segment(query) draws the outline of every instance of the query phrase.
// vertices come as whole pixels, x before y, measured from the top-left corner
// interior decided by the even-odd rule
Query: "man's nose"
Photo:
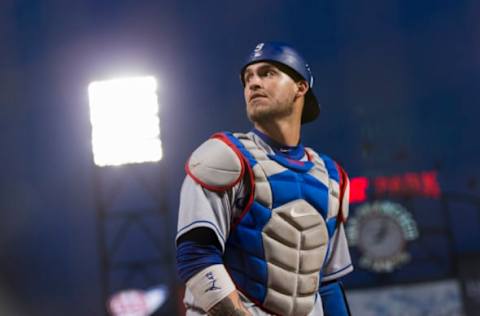
[[[257,75],[252,75],[249,79],[247,85],[248,88],[252,90],[255,90],[261,87],[261,78]]]

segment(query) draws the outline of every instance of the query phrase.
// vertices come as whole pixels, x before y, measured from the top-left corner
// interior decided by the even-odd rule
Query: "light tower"
[[[102,301],[106,303],[109,297],[115,292],[131,288],[144,289],[161,284],[169,286],[174,284],[172,247],[167,240],[171,240],[173,231],[167,205],[167,187],[165,183],[165,167],[160,163],[163,153],[160,132],[159,106],[157,96],[157,81],[153,76],[116,79],[92,82],[88,88],[92,134],[92,149],[94,165],[94,187],[97,223],[98,247],[101,265]]]

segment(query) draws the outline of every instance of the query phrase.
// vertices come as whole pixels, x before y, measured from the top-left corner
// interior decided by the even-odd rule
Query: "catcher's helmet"
[[[305,98],[305,102],[302,114],[302,124],[310,122],[316,119],[320,112],[320,106],[313,92],[313,76],[309,67],[305,59],[292,47],[284,43],[272,42],[265,42],[258,44],[248,57],[243,66],[240,73],[242,83],[245,84],[244,79],[244,72],[246,67],[254,63],[265,61],[282,64],[292,70],[298,75],[308,82],[309,88]]]

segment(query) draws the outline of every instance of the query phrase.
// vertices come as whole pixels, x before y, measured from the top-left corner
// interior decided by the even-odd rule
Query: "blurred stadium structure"
[[[479,307],[478,286],[480,282],[478,270],[479,257],[472,244],[461,238],[466,238],[476,242],[480,236],[480,198],[474,195],[455,192],[442,192],[436,171],[416,174],[411,172],[406,175],[389,177],[376,177],[372,189],[365,185],[366,178],[353,179],[352,204],[351,219],[347,228],[356,269],[355,274],[347,278],[352,300],[352,309],[357,311],[361,315],[475,315]],[[413,222],[416,230],[413,238],[408,238],[409,221]],[[460,218],[469,218],[469,225],[465,224]]]

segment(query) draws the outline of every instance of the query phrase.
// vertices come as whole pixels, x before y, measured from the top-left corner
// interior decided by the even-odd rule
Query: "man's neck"
[[[254,127],[258,130],[272,139],[278,143],[288,146],[297,146],[300,141],[300,124],[297,124],[286,121],[273,121],[266,123],[254,123]]]

